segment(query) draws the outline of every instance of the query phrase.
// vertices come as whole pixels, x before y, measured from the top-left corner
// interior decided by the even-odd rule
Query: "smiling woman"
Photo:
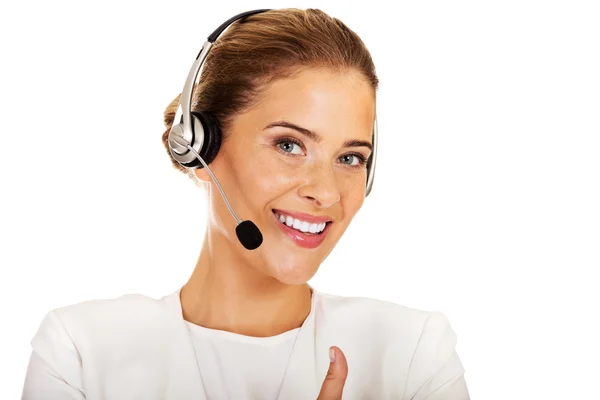
[[[337,242],[364,201],[366,181],[366,161],[369,157],[375,112],[375,97],[372,85],[354,71],[332,71],[327,69],[303,68],[286,78],[274,80],[261,90],[255,92],[256,104],[236,113],[227,127],[219,154],[209,166],[222,184],[223,189],[232,199],[232,207],[240,213],[255,222],[263,234],[264,242],[258,250],[250,253],[236,244],[232,234],[235,230],[235,221],[231,218],[221,197],[210,192],[211,217],[220,228],[217,235],[209,228],[206,241],[230,251],[216,251],[220,274],[228,265],[237,269],[240,264],[248,264],[247,273],[254,274],[256,269],[270,278],[271,285],[286,291],[308,290],[306,285],[301,286],[315,274],[319,266]],[[325,230],[319,235],[305,234],[313,223],[326,223]],[[193,170],[197,178],[208,183],[212,182],[205,168]],[[286,216],[286,225],[280,222],[281,215]],[[182,298],[186,299],[187,291],[184,286]],[[307,308],[299,314],[309,313]],[[270,325],[260,325],[262,330]]]
[[[218,28],[200,52],[183,91],[165,110],[163,142],[175,167],[208,188],[210,214],[203,244],[191,277],[180,289],[158,300],[135,294],[73,305],[49,311],[32,342],[33,349],[22,398],[116,399],[127,398],[162,399],[317,399],[423,399],[469,399],[463,368],[455,349],[456,337],[444,315],[372,299],[340,297],[320,292],[307,284],[338,242],[361,207],[372,183],[376,142],[376,96],[378,81],[370,54],[361,39],[343,23],[316,9],[259,10],[235,17]],[[261,237],[253,246],[242,245],[236,236],[239,220],[230,218],[235,211],[252,221]],[[200,82],[195,84],[201,66]]]

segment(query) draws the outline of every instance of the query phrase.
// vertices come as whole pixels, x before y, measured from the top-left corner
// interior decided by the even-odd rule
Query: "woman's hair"
[[[263,86],[274,80],[291,76],[305,68],[325,68],[335,72],[356,71],[377,91],[378,83],[374,64],[369,52],[359,36],[338,19],[331,17],[321,10],[288,8],[272,10],[250,16],[234,22],[213,45],[204,63],[199,82],[196,86],[192,98],[192,111],[202,111],[214,113],[219,123],[224,141],[234,116],[252,106]],[[178,107],[180,94],[164,110],[164,122],[166,129],[162,136],[162,140],[174,166],[185,173],[186,169],[171,157],[167,140]],[[189,174],[195,181],[195,176],[190,170]]]

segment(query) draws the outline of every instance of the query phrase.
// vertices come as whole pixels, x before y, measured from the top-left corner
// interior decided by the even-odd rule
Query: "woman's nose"
[[[312,202],[316,206],[320,208],[327,208],[340,201],[340,192],[333,169],[321,166],[315,166],[310,173],[306,183],[302,185],[298,188],[298,193],[302,198]]]

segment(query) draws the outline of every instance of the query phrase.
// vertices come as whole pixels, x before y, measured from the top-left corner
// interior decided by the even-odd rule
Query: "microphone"
[[[211,178],[216,185],[230,212],[236,221],[236,235],[241,244],[248,250],[253,250],[259,247],[263,241],[263,237],[259,229],[252,221],[248,220],[242,221],[233,210],[219,182],[211,170],[199,154],[194,149],[191,145],[180,136],[175,134],[169,138],[186,148],[198,159],[209,174]]]

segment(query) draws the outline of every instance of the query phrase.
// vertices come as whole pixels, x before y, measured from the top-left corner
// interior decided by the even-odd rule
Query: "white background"
[[[374,189],[350,229],[310,283],[325,293],[371,297],[446,314],[458,336],[458,348],[473,399],[533,399],[600,398],[600,327],[598,270],[600,261],[600,13],[596,1],[479,1],[365,2],[147,1],[24,1],[3,3],[0,10],[1,50],[1,162],[0,399],[19,398],[30,351],[29,343],[46,311],[80,301],[137,292],[159,298],[186,282],[200,250],[206,218],[203,192],[172,167],[161,142],[163,109],[181,90],[189,69],[207,35],[230,16],[253,8],[316,7],[342,20],[363,38],[374,58],[381,84],[378,99],[380,145]],[[189,223],[178,223],[181,210],[189,210]]]

